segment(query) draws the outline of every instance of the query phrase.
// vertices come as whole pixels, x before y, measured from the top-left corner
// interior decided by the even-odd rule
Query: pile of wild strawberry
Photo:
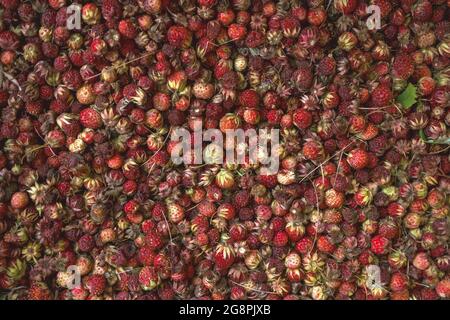
[[[177,0],[105,0],[79,1],[81,12],[64,0],[0,0],[0,295],[9,299],[450,299],[449,209],[450,39],[449,2],[445,0]],[[274,175],[262,175],[259,164],[175,165],[170,158],[176,143],[168,137],[179,126],[194,131],[194,122],[201,120],[205,129],[280,128],[280,170]]]

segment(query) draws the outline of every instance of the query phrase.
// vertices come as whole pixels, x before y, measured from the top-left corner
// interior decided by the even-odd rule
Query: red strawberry
[[[432,16],[433,12],[433,8],[431,3],[427,0],[420,0],[413,6],[412,11],[412,15],[414,19],[415,20],[419,22],[425,22],[430,20]]]
[[[221,118],[219,123],[219,127],[222,132],[224,132],[229,129],[231,129],[233,130],[238,128],[241,124],[241,120],[239,116],[233,113],[228,113]]]
[[[121,156],[119,154],[115,154],[110,158],[106,160],[106,163],[108,167],[112,169],[116,169],[116,170],[121,168],[123,164],[123,160]]]
[[[340,208],[343,206],[345,199],[345,194],[337,191],[333,189],[330,189],[325,192],[325,204],[330,208]]]
[[[233,87],[232,86],[231,82],[236,81],[235,74],[232,70],[232,63],[230,59],[220,59],[217,63],[214,68],[214,74],[217,79],[221,79],[223,84],[228,87],[229,86]]]
[[[40,92],[39,93],[41,99],[47,100],[51,100],[53,97],[54,92],[52,87],[47,85],[44,85],[39,88]]]
[[[200,99],[207,100],[211,98],[213,96],[214,92],[214,86],[213,84],[202,81],[197,81],[192,88],[192,93],[193,91],[194,96]]]
[[[197,209],[199,213],[207,217],[212,217],[216,211],[216,208],[213,202],[205,200],[204,200],[198,205]]]
[[[364,130],[360,133],[358,135],[359,138],[365,140],[370,140],[374,138],[374,137],[378,135],[379,131],[378,127],[372,123],[368,123],[368,124]],[[375,118],[371,117],[377,113],[371,113],[369,117],[369,118],[373,123]],[[380,113],[382,117],[381,121],[383,119],[383,113],[380,112],[379,115]],[[377,122],[379,123],[382,121]]]
[[[137,212],[139,208],[139,204],[137,201],[133,200],[130,200],[124,204],[123,208],[125,213],[128,214],[133,214]]]
[[[373,90],[371,98],[372,98],[372,102],[375,107],[381,107],[385,106],[392,100],[393,96],[391,89],[386,85],[384,84],[380,84]]]
[[[99,274],[94,274],[89,276],[86,282],[86,286],[90,293],[90,294],[95,295],[101,295],[104,291],[106,287],[106,280],[104,276]]]
[[[347,157],[347,161],[351,167],[358,170],[361,169],[365,168],[369,163],[369,156],[368,154],[365,150],[357,148],[349,152],[348,156]]]
[[[180,204],[173,202],[172,202],[168,204],[167,205],[168,219],[169,221],[174,223],[178,223],[184,219],[185,213],[184,209]]]
[[[336,10],[345,14],[349,14],[353,12],[357,7],[358,5],[358,1],[356,0],[334,0],[334,6],[336,9]]]
[[[302,152],[305,157],[306,158],[310,160],[317,160],[323,157],[324,153],[324,151],[323,147],[319,142],[313,141],[307,141],[303,146]]]
[[[92,129],[96,129],[100,128],[103,124],[102,118],[98,112],[92,108],[88,107],[80,111],[79,118],[80,122],[84,127]]]
[[[408,288],[408,279],[406,275],[402,273],[398,272],[397,272],[393,274],[392,274],[389,285],[391,290],[395,292],[402,291]]]
[[[28,193],[20,191],[15,193],[14,193],[11,198],[11,207],[15,209],[23,209],[28,206],[29,200]]]
[[[277,175],[258,175],[257,177],[257,181],[263,185],[268,188],[274,188],[277,184]]]
[[[217,209],[217,214],[218,216],[227,220],[229,220],[233,219],[236,213],[236,209],[235,208],[232,204],[228,203],[222,203]]]
[[[300,267],[301,263],[301,256],[294,252],[292,252],[288,254],[285,259],[285,266],[290,269],[296,269]]]
[[[252,219],[254,216],[254,211],[252,208],[246,207],[240,209],[238,214],[241,221],[247,221],[252,220]]]
[[[78,245],[78,250],[82,251],[83,252],[89,252],[93,249],[95,245],[95,241],[93,237],[89,234],[85,234],[80,238],[79,238],[77,243]]]
[[[392,292],[390,295],[391,300],[409,300],[410,298],[410,294],[408,290],[404,290],[402,291]]]
[[[377,235],[371,239],[371,251],[378,255],[382,255],[387,253],[390,245],[390,243],[388,239],[380,235]]]
[[[250,197],[250,193],[246,190],[242,190],[238,192],[237,192],[233,198],[233,203],[235,207],[239,209],[245,207],[249,205],[251,199]]]
[[[250,31],[247,36],[245,42],[248,48],[255,48],[259,46],[264,43],[265,39],[264,35],[262,32],[256,31]]]
[[[420,299],[423,300],[436,300],[439,298],[437,292],[436,294],[436,290],[432,288],[422,287],[420,293]]]
[[[330,56],[326,56],[328,57],[325,57],[320,61],[318,66],[317,69],[319,75],[324,76],[328,76],[333,74],[335,70],[336,66],[336,61]],[[347,1],[345,0],[339,0],[342,1]],[[349,0],[352,1],[356,1],[354,0]]]
[[[19,0],[0,0],[0,4],[6,9],[15,9],[19,6],[20,2]]]
[[[69,108],[69,106],[65,103],[61,101],[57,100],[52,100],[50,103],[50,109],[54,112],[58,114],[62,113],[68,110]]]
[[[310,88],[313,80],[313,75],[311,69],[308,65],[304,64],[303,64],[294,72],[293,77],[294,83],[297,85],[300,90],[306,90]]]
[[[401,53],[396,56],[392,65],[392,72],[393,76],[404,80],[408,79],[409,77],[413,75],[414,71],[414,62],[410,55],[406,53]]]
[[[139,282],[143,290],[149,291],[153,289],[159,285],[161,280],[157,272],[154,267],[146,266],[140,270],[139,275]]]
[[[341,212],[338,210],[325,210],[323,218],[324,223],[337,224],[341,223],[343,218]]]
[[[186,28],[182,26],[178,25],[174,25],[169,28],[167,32],[167,38],[169,43],[174,46],[178,48],[188,48],[191,43],[192,39],[192,35],[190,31]]]
[[[319,251],[327,253],[332,253],[336,248],[334,245],[327,236],[320,236],[317,240],[317,247]]]
[[[387,210],[389,215],[393,217],[400,217],[404,215],[405,213],[406,208],[401,204],[397,202],[393,202],[389,204]]]
[[[153,100],[153,104],[156,109],[152,109],[147,112],[147,122],[149,126],[155,127],[159,127],[161,124],[161,115],[158,111],[165,111],[169,108],[171,104],[171,100],[169,95],[161,92],[156,92],[158,93],[155,93],[152,99]]]
[[[442,206],[445,202],[446,197],[444,193],[437,189],[433,189],[429,191],[427,197],[427,203],[433,208],[441,208]]]
[[[102,3],[102,9],[101,7],[102,14],[105,20],[109,21],[122,16],[122,9],[121,5],[118,0],[103,0]]]
[[[153,231],[155,227],[155,222],[149,219],[142,222],[141,227],[143,233],[147,234]]]
[[[352,133],[359,133],[363,131],[365,129],[366,125],[366,118],[360,115],[353,115],[350,117],[349,124],[350,124],[349,131]]]
[[[388,239],[393,239],[398,236],[399,229],[393,218],[389,217],[382,219],[379,226],[379,234]]]
[[[279,231],[277,232],[276,232],[272,240],[275,247],[282,247],[286,246],[289,240],[287,233],[284,231]]]
[[[69,56],[70,62],[74,65],[78,67],[81,67],[84,63],[83,55],[83,51],[81,50],[70,50],[69,52]]]
[[[43,109],[42,103],[41,103],[38,101],[30,101],[32,102],[28,102],[25,106],[26,112],[30,114],[30,115],[37,116],[41,113],[42,113]]]
[[[214,228],[213,228],[209,230],[207,234],[209,241],[210,244],[215,245],[220,241],[221,235],[220,231],[218,229]]]
[[[265,116],[269,124],[275,125],[280,124],[281,121],[283,116],[283,112],[279,109],[271,109],[265,113]]]
[[[154,258],[156,255],[153,250],[150,246],[144,246],[140,248],[139,249],[138,254],[138,258],[141,263],[145,266],[149,266],[153,265],[153,262]]]
[[[373,254],[371,251],[367,250],[365,250],[359,255],[358,260],[362,265],[366,266],[373,263],[374,258]]]
[[[172,74],[168,76],[168,80],[167,84],[169,88],[175,91],[181,91],[185,88],[187,80],[187,75],[185,74],[187,73],[182,70],[174,72]]]
[[[191,221],[191,229],[194,233],[198,233],[205,232],[208,230],[209,226],[209,219],[206,217],[202,215],[196,215]]]
[[[293,38],[297,36],[300,31],[301,27],[300,28],[300,23],[295,17],[291,16],[288,16],[281,20],[281,27],[284,35],[288,38]]]
[[[266,205],[258,205],[255,210],[256,215],[258,220],[269,221],[272,216],[272,210],[270,206]]]
[[[229,26],[227,31],[229,38],[233,41],[235,41],[240,40],[244,38],[247,32],[247,31],[244,25],[234,23]]]
[[[218,269],[222,270],[227,269],[232,265],[235,259],[235,254],[233,249],[230,245],[223,243],[217,245],[215,250],[214,253],[214,260],[216,265]]]
[[[208,245],[209,241],[208,235],[205,233],[197,233],[195,236],[196,241],[198,246],[200,246],[200,247]]]
[[[304,109],[298,109],[294,112],[293,117],[293,121],[296,126],[301,129],[307,129],[312,123],[312,114],[308,111]]]
[[[164,284],[159,288],[158,289],[158,295],[161,299],[162,300],[174,300],[175,295],[175,291],[173,290],[172,285]]]
[[[55,120],[58,125],[64,132],[68,137],[75,137],[80,133],[81,129],[80,123],[78,121],[75,116],[68,113],[63,113]]]
[[[224,10],[219,12],[217,16],[218,21],[222,23],[224,26],[228,25],[234,21],[235,15],[234,11],[230,8]]]
[[[71,186],[69,182],[67,182],[63,181],[63,182],[58,183],[57,188],[59,193],[63,196],[67,196],[71,190]],[[0,216],[1,218],[1,213]]]
[[[157,249],[161,248],[161,247],[163,244],[161,237],[154,231],[152,232],[150,232],[145,235],[145,242],[149,247],[150,248],[154,250]]]
[[[167,1],[157,0],[145,0],[147,1],[143,1],[143,5],[142,7],[145,12],[152,14],[158,14],[161,10],[164,5],[165,7],[165,3],[169,3]]]
[[[450,297],[450,280],[449,278],[445,278],[438,282],[435,289],[437,294],[442,298],[445,299],[449,299]]]
[[[247,231],[246,227],[242,224],[236,223],[238,224],[234,224],[230,227],[229,232],[231,240],[235,242],[245,240],[247,236]]]
[[[286,223],[282,217],[274,217],[270,223],[270,227],[271,227],[273,231],[279,231],[283,230],[286,224]]]
[[[327,18],[327,14],[324,8],[322,7],[318,7],[316,8],[312,8],[312,9],[308,11],[307,18],[308,22],[311,24],[315,26],[320,26]]]
[[[393,12],[391,16],[392,22],[394,25],[399,26],[403,24],[404,23],[406,18],[404,12],[400,7]]]
[[[420,252],[418,253],[417,253],[413,260],[413,266],[422,271],[427,269],[430,265],[430,259],[426,252]]]
[[[42,282],[33,282],[30,287],[28,291],[28,299],[31,300],[51,300],[52,296],[47,284],[46,284]]]
[[[286,224],[285,229],[290,241],[295,242],[297,241],[303,236],[305,232],[305,228],[302,223],[298,222],[291,221]]]
[[[66,138],[63,132],[59,130],[53,130],[47,133],[45,140],[51,148],[59,148],[65,145]]]
[[[252,125],[256,125],[260,120],[260,114],[258,110],[254,109],[246,109],[243,114],[243,118],[245,122]]]
[[[365,187],[361,187],[354,195],[353,199],[355,204],[359,206],[364,207],[368,205],[372,202],[373,198],[372,192],[371,192],[369,188]]]
[[[420,78],[420,79],[418,83],[418,89],[420,94],[424,96],[428,96],[432,94],[434,90],[436,85],[436,81],[433,78],[427,76]]]
[[[260,98],[258,94],[255,90],[249,89],[242,91],[240,95],[239,96],[239,103],[243,106],[247,108],[256,108],[258,107],[260,102]]]
[[[338,93],[335,91],[332,91],[328,92],[323,95],[322,102],[323,106],[328,109],[332,109],[338,106],[339,104],[340,99]]]
[[[280,231],[284,229],[286,224],[285,219],[279,216],[277,216],[273,218],[270,223],[270,227],[275,231]]]
[[[127,20],[122,20],[119,22],[118,29],[121,35],[122,35],[127,38],[132,39],[134,39],[135,38],[137,34],[137,30],[135,26],[131,20],[129,19],[125,19]]]
[[[387,0],[377,0],[373,1],[373,4],[379,7],[380,9],[381,16],[382,18],[387,17],[392,9],[392,7],[391,3]]]

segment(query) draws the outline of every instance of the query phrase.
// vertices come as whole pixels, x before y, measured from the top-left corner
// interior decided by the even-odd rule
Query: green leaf
[[[420,139],[424,141],[425,143],[434,144],[439,144],[450,145],[450,137],[442,137],[438,139],[428,139],[425,134],[423,129],[420,129],[419,131],[419,135]]]
[[[417,89],[413,84],[409,83],[408,84],[405,90],[397,97],[397,101],[401,103],[403,107],[408,109],[409,108],[417,102]]]
[[[422,138],[420,139],[426,142],[427,141],[427,137],[426,137],[424,132],[423,129],[420,129],[419,133],[419,137]]]
[[[434,140],[430,140],[426,141],[427,143],[434,144],[439,144],[450,145],[450,137],[446,137],[448,138],[443,138]]]

